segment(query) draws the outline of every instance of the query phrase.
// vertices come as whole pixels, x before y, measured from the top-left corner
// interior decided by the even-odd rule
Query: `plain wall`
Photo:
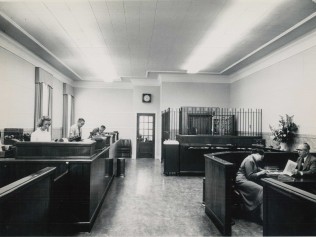
[[[131,139],[135,130],[133,111],[133,91],[128,89],[111,89],[81,88],[75,88],[75,93],[74,97],[75,105],[75,122],[80,117],[84,118],[86,122],[83,128],[83,137],[87,138],[93,129],[102,125],[106,125],[106,131],[112,132],[113,131],[119,131],[119,137],[123,139]]]
[[[103,124],[107,127],[106,131],[113,131],[117,130],[121,139],[132,139],[132,157],[136,158],[137,113],[155,113],[156,121],[155,127],[156,131],[155,138],[155,158],[160,159],[160,88],[152,86],[134,86],[134,89],[122,89],[104,88],[100,89],[92,88],[75,88],[75,121],[80,117],[84,118],[86,122],[83,128],[83,136],[88,137],[90,132],[93,128],[98,127]],[[148,93],[152,94],[152,103],[142,103],[142,93]]]
[[[5,128],[23,128],[25,133],[30,133],[34,131],[35,94],[35,68],[40,67],[46,71],[53,75],[53,90],[52,127],[52,139],[60,138],[62,130],[63,92],[63,82],[71,83],[72,81],[53,67],[30,51],[6,35],[2,32],[0,32],[0,100],[1,104],[0,131],[1,131]]]
[[[230,85],[227,83],[198,83],[176,82],[163,82],[161,86],[161,110],[164,110],[168,108],[179,108],[182,106],[213,107],[229,107],[230,99]]]
[[[277,126],[280,115],[285,116],[285,114],[294,115],[294,121],[299,127],[299,138],[298,142],[307,141],[311,143],[312,147],[316,148],[316,125],[315,121],[316,111],[315,112],[316,104],[315,94],[316,84],[316,69],[315,65],[316,59],[316,35],[315,33],[308,36],[308,40],[303,38],[291,44],[262,61],[262,65],[267,63],[278,58],[283,59],[276,62],[232,83],[230,91],[232,107],[259,108],[263,108],[263,130],[268,140],[270,132],[269,125]],[[299,47],[305,50],[294,54],[289,53]],[[269,140],[268,145],[273,143]]]
[[[0,98],[1,106],[0,129],[7,128],[22,128],[32,130],[34,126],[35,89],[35,67],[31,64],[2,48],[0,48]]]
[[[154,113],[155,115],[155,158],[160,159],[161,147],[161,125],[160,102],[160,87],[156,86],[134,86],[133,93],[133,99],[135,120],[135,124],[136,126],[137,120],[137,113]],[[146,103],[142,102],[142,95],[144,94],[150,94],[152,95],[152,99],[151,103]],[[135,126],[135,133],[132,140],[133,141],[133,150],[136,151],[136,133],[137,127]],[[136,156],[136,153],[132,154]]]

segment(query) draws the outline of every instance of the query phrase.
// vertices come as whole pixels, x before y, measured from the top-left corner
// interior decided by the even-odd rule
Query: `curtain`
[[[42,114],[42,107],[43,87],[43,83],[36,83],[35,86],[35,106],[34,123],[34,131],[35,131],[37,127],[37,123],[40,118],[41,118]]]
[[[68,128],[69,130],[68,125],[68,94],[64,94],[63,97],[63,122],[62,137],[68,137]]]
[[[70,122],[72,124],[74,124],[75,121],[74,116],[74,111],[75,113],[74,108],[75,108],[74,105],[74,96],[71,96],[71,112],[70,119],[71,117]]]
[[[54,79],[52,75],[41,68],[37,67],[35,69],[35,102],[34,123],[34,131],[37,127],[37,123],[38,121],[43,115],[48,116],[52,119],[53,111],[52,112],[53,104],[53,83]],[[52,134],[52,126],[51,124],[51,129],[49,130]],[[53,124],[53,119],[52,122]]]
[[[73,124],[74,124],[74,92],[73,87],[65,83],[63,85],[63,128],[62,133],[63,137],[68,137],[69,133],[70,126]]]
[[[51,121],[51,125],[49,130],[51,134],[51,138],[52,137],[53,119],[52,120],[53,110],[52,112],[53,108],[53,88],[50,86],[48,86],[48,116],[52,119]]]

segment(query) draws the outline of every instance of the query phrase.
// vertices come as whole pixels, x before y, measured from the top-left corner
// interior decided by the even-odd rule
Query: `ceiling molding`
[[[73,82],[73,87],[78,88],[82,88],[101,89],[133,89],[133,84],[129,82],[108,82],[110,83],[102,82],[98,82],[80,81],[77,81]]]
[[[69,78],[53,67],[48,63],[38,56],[26,48],[18,42],[13,39],[6,34],[0,31],[0,47],[1,47],[9,52],[26,61],[31,64],[35,67],[40,67],[44,69],[50,73],[57,79],[62,82],[72,85],[73,81],[73,80]]]
[[[67,32],[68,27],[63,30],[70,35],[75,32],[82,32],[82,30],[88,30],[84,33],[90,36],[93,31],[89,31],[90,27],[86,27],[85,20],[82,13],[86,13],[92,17],[86,19],[94,23],[104,23],[104,33],[98,24],[98,32],[102,42],[106,38],[109,43],[117,46],[112,48],[117,50],[117,64],[120,65],[120,60],[125,63],[121,65],[121,70],[126,77],[121,77],[123,83],[127,82],[132,86],[146,85],[151,86],[158,86],[163,82],[178,82],[201,83],[229,83],[234,81],[241,76],[264,67],[260,64],[268,65],[265,60],[270,54],[274,54],[277,50],[295,41],[315,29],[316,25],[316,21],[315,4],[309,0],[305,0],[302,5],[298,0],[292,1],[296,3],[289,6],[300,6],[300,8],[287,8],[290,9],[296,9],[295,13],[303,13],[288,15],[289,18],[284,18],[283,22],[291,22],[291,24],[282,25],[277,18],[267,24],[271,25],[276,24],[272,30],[277,30],[278,34],[292,25],[304,17],[307,17],[276,37],[245,56],[248,51],[238,57],[239,60],[233,63],[237,57],[225,64],[225,66],[221,65],[219,69],[226,68],[220,72],[212,72],[211,68],[207,71],[196,74],[188,74],[182,70],[176,71],[180,68],[173,65],[172,62],[177,62],[189,52],[184,51],[196,44],[197,40],[205,29],[209,27],[211,20],[204,26],[196,24],[192,28],[197,31],[181,32],[178,23],[182,24],[191,22],[191,19],[198,19],[202,20],[205,14],[217,12],[224,8],[225,4],[219,0],[213,2],[214,12],[207,10],[207,1],[205,1],[205,5],[197,3],[195,11],[191,11],[190,7],[191,5],[190,1],[182,8],[177,12],[183,17],[180,19],[190,19],[186,22],[170,19],[166,16],[175,16],[175,12],[170,10],[167,15],[163,10],[156,15],[157,24],[153,21],[148,21],[147,15],[143,16],[141,11],[137,11],[135,16],[136,21],[134,22],[133,14],[134,2],[126,13],[133,13],[129,14],[117,16],[114,14],[110,17],[112,11],[117,11],[117,9],[123,9],[124,4],[114,4],[109,8],[102,8],[98,5],[90,4],[90,8],[86,8],[87,4],[79,5],[73,5],[62,0],[60,5],[66,9],[66,14],[61,14],[60,23],[64,20],[66,26],[68,17],[72,19],[72,24],[81,26]],[[20,44],[21,51],[31,52],[33,58],[41,59],[50,70],[47,71],[52,71],[52,67],[56,71],[60,78],[65,77],[69,81],[85,82],[87,83],[75,83],[81,86],[88,85],[106,85],[109,89],[109,83],[104,83],[103,81],[97,82],[98,78],[94,77],[90,77],[91,81],[87,80],[89,72],[89,67],[85,68],[85,61],[78,60],[79,57],[75,57],[70,60],[66,57],[64,62],[63,54],[68,55],[61,48],[59,43],[64,41],[56,41],[56,45],[49,41],[45,41],[45,37],[41,38],[42,34],[52,41],[61,35],[56,34],[56,38],[51,37],[54,33],[52,25],[48,24],[46,28],[41,28],[42,24],[37,24],[41,18],[44,24],[46,17],[50,14],[45,14],[39,4],[35,6],[26,4],[29,1],[23,1],[26,3],[21,4],[17,3],[10,6],[10,3],[3,3],[0,13],[0,28],[7,36]],[[148,49],[147,41],[145,35],[139,36],[139,39],[134,35],[135,30],[128,26],[138,26],[134,29],[140,29],[141,23],[154,32],[157,28],[157,36],[151,35],[150,40],[150,46],[158,46],[151,48],[150,53],[144,53],[145,48],[139,47],[127,50],[124,46],[131,44],[143,46]],[[174,26],[180,33],[184,33],[182,39],[185,41],[177,42],[178,46],[186,46],[177,48],[177,51],[172,51],[173,41],[172,33],[177,32],[170,26]],[[54,15],[57,20],[58,16],[59,8],[50,6],[46,6]],[[143,10],[155,9],[156,13],[160,2],[154,4],[150,4]],[[148,59],[147,61],[141,60],[143,54],[149,57],[157,56],[157,61]],[[128,58],[124,52],[129,52],[133,60],[125,62]],[[261,41],[257,39],[256,44],[251,50],[259,46]],[[119,29],[125,29],[124,34],[119,35]],[[104,9],[107,9],[109,16],[105,17]],[[285,17],[286,7],[281,12]],[[275,36],[266,34],[271,37],[267,38],[265,42]],[[91,40],[99,41],[97,37],[92,37]],[[256,32],[263,32],[261,26]],[[191,43],[187,45],[185,43],[188,38]],[[159,37],[160,34],[168,36],[164,38]],[[185,17],[192,12],[191,18]],[[29,60],[31,63],[37,61],[33,59]],[[79,19],[85,23],[80,25]],[[172,7],[168,2],[165,6]],[[19,57],[26,59],[30,56]],[[121,21],[121,17],[124,17],[125,21]],[[111,33],[116,32],[119,37]],[[141,21],[141,17],[144,17],[144,22]],[[176,4],[174,10],[179,8]],[[294,21],[286,21],[286,19],[291,19]],[[82,43],[79,36],[77,40]],[[70,43],[64,45],[74,46]],[[59,27],[65,27],[62,23]],[[67,53],[71,55],[72,50]],[[115,81],[113,85],[118,86]],[[105,3],[101,1],[103,7]],[[204,14],[194,14],[201,12]],[[134,37],[129,37],[128,33]],[[237,47],[233,49],[237,52]],[[136,6],[140,3],[135,2]],[[103,34],[108,36],[104,38]],[[135,41],[135,38],[141,41]],[[46,16],[43,18],[38,16]],[[130,31],[125,30],[130,28]],[[74,35],[75,40],[77,35]],[[144,66],[144,61],[147,66]],[[196,21],[197,23],[203,21]],[[108,25],[105,23],[112,23]],[[312,11],[313,14],[309,15]],[[98,53],[92,50],[92,52]],[[201,27],[200,29],[195,29]]]
[[[226,75],[230,75],[248,66],[281,48],[286,45],[303,36],[314,30],[316,26],[316,12],[315,12],[284,32],[268,42],[252,52],[225,69],[220,72],[221,74]]]
[[[160,80],[156,79],[132,79],[130,80],[133,86],[159,86],[161,85]]]
[[[0,11],[0,30],[6,34],[32,52],[40,58],[43,59],[45,58],[48,63],[55,68],[65,75],[73,80],[81,80],[83,79],[62,62],[51,52],[44,46],[33,37],[29,34],[17,24],[10,18]]]
[[[316,29],[311,32],[284,46],[263,58],[259,60],[229,76],[232,83],[242,79],[248,76],[264,69],[275,64],[285,60],[304,51],[316,46]]]
[[[193,74],[185,74],[181,75],[167,74],[160,74],[159,76],[159,80],[162,82],[170,82],[189,83],[230,83],[231,81],[230,77],[226,75],[213,75]]]

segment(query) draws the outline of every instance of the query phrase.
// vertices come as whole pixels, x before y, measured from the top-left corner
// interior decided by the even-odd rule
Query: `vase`
[[[289,147],[287,143],[281,142],[280,145],[280,150],[283,151],[289,151],[290,148]]]

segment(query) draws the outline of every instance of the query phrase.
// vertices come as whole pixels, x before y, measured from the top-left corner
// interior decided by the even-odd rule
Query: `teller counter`
[[[17,143],[16,158],[4,158],[0,159],[0,185],[2,186],[46,167],[56,167],[52,188],[52,192],[50,216],[50,231],[61,230],[90,231],[101,207],[106,194],[111,184],[116,171],[116,161],[115,157],[110,157],[110,148],[115,146],[116,142],[110,146],[105,146],[100,149],[96,149],[96,141],[89,140],[82,142],[72,142],[66,143],[60,142],[21,142]],[[113,162],[107,162],[108,158],[113,158]],[[109,174],[109,170],[114,171]]]
[[[243,150],[249,149],[256,148],[261,144],[260,148],[263,148],[264,140],[259,136],[231,136],[227,135],[223,136],[203,135],[177,135],[176,139],[179,143],[179,166],[178,173],[183,174],[194,174],[205,175],[205,164],[204,155],[206,154],[224,151]]]
[[[247,156],[251,154],[251,151],[231,151],[227,152],[219,152],[205,155],[205,212],[210,218],[223,235],[228,236],[232,234],[232,222],[234,191],[234,186],[236,174],[242,162]],[[263,166],[277,167],[283,170],[288,160],[297,161],[298,153],[284,152],[266,152],[265,154]]]

